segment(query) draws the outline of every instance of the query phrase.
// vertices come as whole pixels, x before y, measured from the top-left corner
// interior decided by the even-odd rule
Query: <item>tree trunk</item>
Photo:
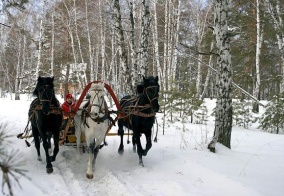
[[[216,107],[215,124],[214,136],[208,147],[212,152],[215,152],[215,147],[216,141],[231,149],[232,116],[232,100],[231,96],[232,78],[231,58],[230,41],[230,37],[228,37],[228,14],[229,0],[214,0],[214,22],[215,20],[214,29],[214,33],[216,37],[216,43],[218,56],[217,59],[217,65],[219,66],[219,70],[220,74],[218,76],[217,87],[218,91]]]
[[[160,62],[159,51],[159,47],[158,30],[157,13],[156,6],[157,2],[154,2],[153,4],[154,20],[153,31],[153,35],[154,53],[154,64],[156,65],[157,69],[157,75],[159,76],[159,80],[161,85],[161,89],[163,89],[164,86],[163,81],[164,81],[163,79],[164,77],[162,69]]]
[[[131,38],[130,45],[131,54],[132,70],[131,74],[132,80],[132,86],[135,86],[135,82],[138,81],[138,58],[137,47],[135,43],[136,41],[137,43],[137,36],[135,36],[135,30],[136,8],[136,4],[135,0],[130,0],[129,4],[130,12],[130,19],[131,29],[130,40]]]
[[[141,38],[141,62],[140,69],[139,80],[142,80],[142,77],[147,75],[148,71],[149,54],[148,49],[149,42],[148,40],[149,36],[150,24],[150,17],[149,4],[149,0],[142,0],[143,9],[142,22],[142,26],[141,24],[142,29]]]
[[[122,71],[120,74],[121,75],[123,80],[122,85],[123,92],[127,94],[133,94],[134,91],[132,86],[132,82],[130,77],[128,61],[127,60],[127,56],[126,49],[124,41],[125,41],[123,32],[122,25],[121,17],[119,0],[114,0],[114,16],[116,31],[116,35],[119,51],[120,60]]]
[[[38,51],[37,59],[36,74],[36,78],[38,78],[40,70],[41,63],[42,47],[44,43],[44,26],[43,22],[44,18],[44,11],[46,3],[46,0],[42,0],[43,5],[42,6],[42,17],[40,21],[40,29],[39,34]]]
[[[257,98],[259,97],[260,89],[260,60],[261,50],[263,38],[263,26],[261,26],[260,13],[260,9],[259,0],[256,0],[256,19],[257,17],[256,24],[257,33],[256,50],[256,79],[255,86],[253,94],[253,96]],[[252,111],[256,113],[260,112],[259,111],[259,104],[256,102],[254,102]]]

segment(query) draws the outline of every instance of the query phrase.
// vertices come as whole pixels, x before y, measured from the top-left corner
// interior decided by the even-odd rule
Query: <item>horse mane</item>
[[[90,89],[88,90],[99,90],[104,91],[104,83],[92,83]]]
[[[143,84],[145,89],[146,87],[154,85],[159,87],[158,78],[158,76],[154,77],[155,76],[150,76],[146,77],[143,77]]]

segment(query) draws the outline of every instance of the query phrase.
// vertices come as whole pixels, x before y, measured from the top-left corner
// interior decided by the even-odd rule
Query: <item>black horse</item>
[[[42,140],[43,146],[46,156],[46,173],[52,173],[53,171],[52,161],[55,161],[57,155],[59,151],[59,137],[60,129],[62,122],[62,112],[59,101],[56,99],[54,89],[54,77],[38,77],[37,84],[32,94],[38,97],[31,103],[29,111],[29,118],[31,123],[32,129],[36,150],[37,150],[38,160],[41,161],[40,148],[40,140]],[[54,148],[52,154],[51,145],[51,141],[52,135],[54,142]]]
[[[151,76],[147,78],[143,77],[143,82],[137,86],[137,91],[138,95],[134,97],[128,96],[125,97],[120,101],[122,116],[118,121],[119,131],[118,129],[118,134],[121,138],[121,142],[118,151],[119,154],[122,154],[124,150],[123,139],[124,133],[123,126],[127,127],[133,131],[133,135],[132,139],[133,147],[134,152],[136,152],[136,145],[139,158],[139,165],[144,166],[142,159],[142,156],[146,156],[148,151],[152,147],[152,143],[151,139],[152,135],[152,129],[155,119],[155,115],[159,108],[158,98],[159,94],[159,90],[158,77]],[[140,138],[143,132],[146,138],[146,147],[147,148],[143,149],[141,143]]]

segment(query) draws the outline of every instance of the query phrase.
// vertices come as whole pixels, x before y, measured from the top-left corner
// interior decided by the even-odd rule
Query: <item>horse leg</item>
[[[76,140],[77,148],[77,152],[81,151],[80,150],[81,140],[81,131],[76,129],[75,132]]]
[[[43,145],[45,151],[46,157],[46,164],[47,162],[46,167],[46,172],[48,173],[52,173],[53,171],[53,167],[51,163],[51,161],[48,150],[49,148],[48,139],[46,135],[44,134],[40,134],[42,135],[42,139]]]
[[[140,164],[143,168],[144,167],[143,160],[142,161],[143,149],[141,144],[140,137],[142,135],[138,134],[134,134],[133,136],[136,144],[137,146],[137,151],[139,159],[139,166]]]
[[[94,143],[90,143],[92,144],[89,144],[88,149],[88,156],[87,169],[86,176],[88,179],[92,179],[93,177],[93,167],[94,155],[93,151],[94,153],[94,145],[95,147]]]
[[[136,153],[136,137],[132,136],[133,152]]]
[[[146,156],[148,152],[152,146],[151,135],[151,130],[149,131],[146,133],[145,132],[146,142],[146,148],[147,149],[143,150],[143,156]]]
[[[56,132],[53,136],[54,141],[54,145],[53,154],[51,158],[51,162],[55,161],[56,159],[56,157],[59,151],[59,130],[58,128],[58,132]]]
[[[34,126],[32,126],[32,130],[35,144],[35,147],[37,151],[37,160],[42,161],[42,159],[40,153],[40,142],[39,133],[38,129]]]
[[[47,132],[48,146],[48,152],[50,157],[51,157],[53,153],[52,152],[51,141],[52,133],[48,132]]]
[[[124,131],[122,123],[119,121],[118,120],[118,125],[119,129],[118,130],[118,134],[120,137],[120,145],[118,151],[119,154],[122,155],[124,151],[124,147],[123,142]]]

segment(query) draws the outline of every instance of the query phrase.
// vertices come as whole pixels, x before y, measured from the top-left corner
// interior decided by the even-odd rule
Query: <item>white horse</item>
[[[79,150],[81,139],[81,131],[84,131],[87,147],[88,157],[86,177],[89,179],[93,179],[93,171],[95,164],[96,158],[100,149],[103,145],[107,130],[110,124],[109,116],[108,113],[108,109],[104,98],[105,94],[104,89],[104,83],[101,82],[97,83],[92,83],[89,90],[90,98],[88,103],[86,106],[86,102],[82,102],[81,106],[75,117],[76,125],[76,133],[75,133],[77,140],[77,149]],[[80,108],[85,107],[85,109]]]

